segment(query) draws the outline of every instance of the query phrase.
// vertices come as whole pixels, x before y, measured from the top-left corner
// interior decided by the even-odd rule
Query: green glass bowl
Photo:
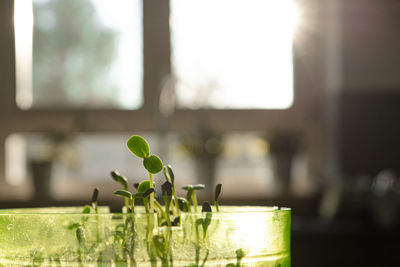
[[[291,210],[287,208],[243,206],[220,206],[220,212],[206,213],[183,213],[181,217],[181,226],[171,227],[159,226],[156,214],[146,214],[138,207],[135,214],[109,213],[108,207],[99,207],[99,214],[81,214],[82,208],[73,207],[67,208],[48,208],[0,210],[0,266],[139,266],[166,266],[267,266],[282,267],[290,266],[290,242]]]

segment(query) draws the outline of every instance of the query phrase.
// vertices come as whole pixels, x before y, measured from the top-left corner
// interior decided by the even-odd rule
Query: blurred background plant
[[[28,143],[27,152],[27,161],[31,174],[34,187],[34,198],[38,200],[50,200],[52,197],[51,188],[52,184],[53,170],[54,167],[63,167],[73,171],[78,169],[80,164],[77,151],[73,144],[73,135],[69,133],[55,132],[49,132],[45,135],[37,136],[35,141]]]

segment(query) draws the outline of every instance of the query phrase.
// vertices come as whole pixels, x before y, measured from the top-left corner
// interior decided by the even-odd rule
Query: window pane
[[[53,133],[12,134],[7,139],[7,182],[13,186],[26,187],[33,193],[38,190],[37,185],[41,181],[46,183],[39,188],[42,195],[46,193],[44,189],[55,199],[64,200],[80,199],[87,198],[94,186],[98,186],[101,190],[103,199],[115,199],[111,193],[119,187],[110,177],[110,171],[117,170],[128,177],[130,186],[134,183],[149,178],[142,164],[142,160],[134,156],[126,147],[126,141],[131,134],[127,133],[112,134],[74,133]],[[179,195],[185,194],[181,187],[188,184],[202,183],[206,185],[206,189],[199,192],[199,197],[205,197],[211,194],[216,183],[223,183],[223,194],[225,198],[258,198],[274,194],[275,185],[268,148],[268,143],[263,137],[261,133],[229,133],[223,136],[219,135],[194,133],[190,134],[170,134],[163,138],[154,133],[140,133],[149,142],[152,153],[159,155],[162,159],[164,164],[172,164],[176,178],[175,183]],[[162,172],[154,175],[157,191],[165,180]],[[29,198],[33,195],[25,194]]]
[[[45,108],[68,107],[137,109],[142,103],[142,30],[141,1],[121,0],[33,0],[33,57],[32,63],[33,69],[32,88],[17,88],[25,93],[25,102],[19,103],[23,108],[36,107]],[[25,58],[23,62],[29,65],[29,60]],[[29,4],[24,4],[28,8],[32,8]],[[18,42],[16,45],[18,54]],[[16,37],[18,32],[16,28]]]
[[[172,58],[174,72],[177,79],[177,92],[178,102],[181,107],[198,108],[204,107],[221,108],[239,108],[282,109],[290,107],[293,101],[293,74],[292,51],[292,37],[296,22],[297,14],[296,9],[291,0],[254,0],[250,1],[240,0],[171,0],[171,26],[173,54]]]

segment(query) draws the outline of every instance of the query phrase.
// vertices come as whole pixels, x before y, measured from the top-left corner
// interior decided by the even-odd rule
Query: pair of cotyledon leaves
[[[132,135],[127,141],[127,146],[130,151],[136,156],[143,159],[143,164],[146,170],[151,173],[155,174],[159,172],[163,169],[163,164],[159,157],[155,155],[151,155],[150,152],[149,145],[146,140],[142,137],[138,135]]]

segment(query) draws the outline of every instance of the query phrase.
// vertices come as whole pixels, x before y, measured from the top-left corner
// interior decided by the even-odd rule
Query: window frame
[[[170,1],[142,0],[143,16],[143,106],[136,110],[96,109],[39,109],[21,110],[16,103],[15,56],[13,14],[14,0],[1,1],[0,15],[7,22],[0,25],[0,35],[4,37],[0,45],[0,51],[2,58],[0,65],[2,90],[0,90],[0,120],[5,123],[0,129],[0,184],[4,184],[5,168],[4,160],[5,156],[5,139],[9,134],[17,132],[21,133],[54,131],[71,132],[138,132],[161,131],[166,129],[160,129],[160,119],[168,121],[167,130],[174,132],[182,132],[197,131],[200,122],[207,121],[207,126],[211,131],[221,133],[233,131],[238,132],[243,131],[280,131],[291,132],[304,136],[307,143],[319,142],[322,107],[320,103],[323,96],[321,88],[323,84],[323,78],[313,79],[309,77],[323,74],[320,59],[323,52],[321,41],[311,36],[306,35],[302,41],[302,52],[294,46],[294,99],[293,104],[290,108],[282,110],[242,109],[204,109],[194,110],[178,108],[171,117],[165,118],[158,113],[159,97],[162,86],[163,80],[171,71],[171,52],[169,22]],[[312,156],[318,163],[318,144],[310,147]],[[299,59],[305,48],[310,53],[306,59]],[[309,66],[308,71],[300,66]]]

